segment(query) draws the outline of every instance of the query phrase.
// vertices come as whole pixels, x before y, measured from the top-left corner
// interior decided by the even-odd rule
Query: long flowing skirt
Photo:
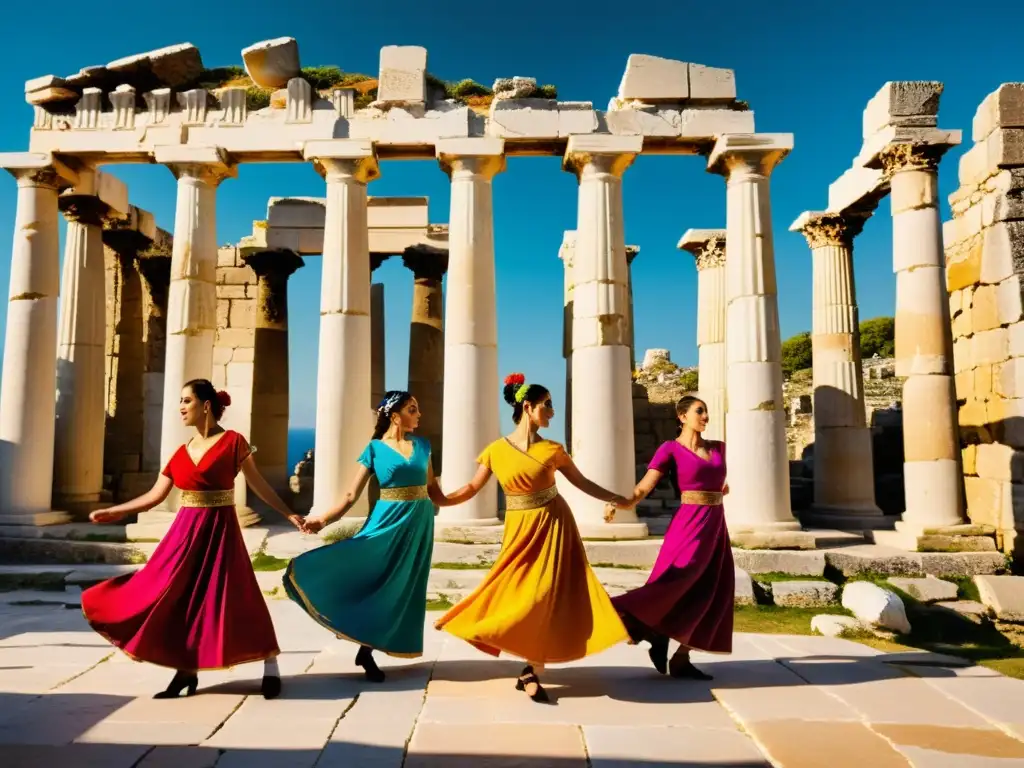
[[[634,642],[651,632],[669,637],[690,648],[717,653],[731,653],[735,580],[734,563],[722,506],[682,505],[672,520],[646,585],[614,598],[613,602],[624,618]]]
[[[397,657],[416,657],[422,655],[427,583],[429,575],[433,542],[434,507],[428,499],[411,501],[378,501],[365,525],[355,536],[305,553],[292,560],[284,575],[284,587],[289,597],[298,604],[316,621],[340,637]]]
[[[570,509],[560,496],[539,510],[507,511],[502,549],[493,567],[478,588],[436,622],[437,627],[465,640],[484,652],[496,656],[503,652],[537,663],[572,661],[601,651],[627,638],[627,633],[606,592],[588,564],[584,547]]]
[[[82,592],[82,611],[92,628],[134,659],[185,671],[220,669],[277,656],[279,649],[270,614],[257,582],[233,507],[207,508],[182,507],[147,564],[135,573],[112,578]]]

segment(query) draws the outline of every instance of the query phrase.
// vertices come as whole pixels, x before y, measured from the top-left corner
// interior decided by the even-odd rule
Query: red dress
[[[82,611],[91,627],[132,658],[183,671],[220,669],[277,656],[279,649],[270,614],[255,577],[233,506],[181,506],[170,528],[145,566],[136,573],[115,577],[82,592]],[[195,465],[184,445],[173,455],[163,472],[182,491],[231,491],[242,463],[251,451],[244,437],[229,429]]]

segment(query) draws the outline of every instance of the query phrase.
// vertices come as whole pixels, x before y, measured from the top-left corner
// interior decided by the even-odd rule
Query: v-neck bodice
[[[708,459],[703,458],[674,440],[663,443],[657,450],[649,465],[649,469],[653,469],[666,474],[674,466],[680,491],[692,490],[711,491],[721,491],[726,477],[725,444],[719,441],[707,441]]]
[[[178,490],[210,491],[219,490],[231,490],[234,486],[234,481],[244,461],[252,451],[243,436],[232,430],[227,430],[203,455],[198,462],[194,461],[185,444],[180,446],[161,473],[170,478]]]
[[[546,439],[531,443],[525,452],[511,443],[507,438],[503,437],[487,446],[476,461],[489,468],[496,476],[504,491],[513,494],[527,494],[545,490],[554,484],[556,471],[571,460],[561,444]]]
[[[371,440],[358,459],[359,463],[373,471],[381,488],[391,488],[426,485],[430,452],[429,442],[424,438],[413,435],[409,437],[413,445],[412,454],[407,458],[394,448],[379,440]]]

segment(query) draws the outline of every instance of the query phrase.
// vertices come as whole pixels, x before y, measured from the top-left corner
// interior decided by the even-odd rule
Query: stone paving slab
[[[647,768],[659,765],[887,768],[891,766],[978,768],[1024,765],[1024,683],[979,667],[953,668],[938,654],[889,654],[847,640],[810,636],[736,635],[732,655],[693,654],[696,665],[715,676],[711,682],[676,681],[653,672],[644,647],[621,645],[573,664],[551,666],[543,675],[554,704],[538,705],[513,688],[522,661],[492,658],[434,628],[428,616],[424,654],[420,659],[380,659],[389,679],[382,685],[369,685],[354,663],[355,645],[336,639],[288,601],[269,602],[278,631],[285,688],[282,698],[266,702],[259,694],[261,663],[200,675],[200,696],[167,701],[150,698],[168,682],[171,671],[130,660],[89,631],[80,613],[53,606],[0,606],[0,767],[33,768],[92,766],[107,768],[381,768],[486,766]]]

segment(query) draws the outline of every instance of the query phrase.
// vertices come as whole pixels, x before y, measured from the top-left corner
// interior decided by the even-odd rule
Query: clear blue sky
[[[1013,53],[1009,34],[994,38],[991,23],[971,23],[972,11],[950,0],[934,0],[919,10],[895,11],[891,2],[775,3],[736,0],[728,5],[655,0],[629,7],[620,2],[571,0],[527,11],[525,6],[487,12],[485,3],[464,1],[361,3],[309,1],[288,10],[266,0],[224,0],[212,5],[185,0],[172,6],[139,4],[129,14],[86,3],[61,6],[58,24],[25,24],[7,38],[0,90],[5,106],[0,123],[0,151],[25,150],[32,111],[23,101],[23,81],[47,73],[62,75],[128,55],[187,40],[200,47],[206,67],[241,64],[241,48],[278,35],[297,38],[303,65],[334,64],[347,71],[377,72],[380,46],[412,43],[428,48],[428,69],[445,80],[472,78],[489,85],[496,77],[522,75],[557,85],[562,100],[590,100],[602,110],[616,91],[629,53],[645,53],[734,69],[739,97],[751,103],[759,132],[794,132],[796,149],[772,176],[772,201],[783,337],[810,328],[811,282],[809,251],[802,237],[786,231],[799,212],[826,206],[828,185],[848,166],[861,145],[861,113],[867,101],[886,80],[934,79],[945,82],[939,126],[963,129],[969,146],[971,121],[979,101],[1002,82],[1024,80],[1024,60]],[[576,228],[576,181],[552,158],[516,158],[494,183],[500,371],[520,370],[551,387],[557,409],[563,401],[564,366],[561,354],[562,266],[556,255],[565,229]],[[624,187],[626,239],[642,248],[633,266],[637,349],[665,346],[679,364],[695,364],[696,280],[692,257],[675,247],[685,229],[725,226],[725,193],[722,178],[705,173],[701,157],[643,157],[626,173]],[[237,179],[223,183],[218,196],[218,241],[235,242],[263,217],[269,196],[323,194],[323,182],[308,165],[296,164],[243,166]],[[311,257],[290,283],[292,425],[314,424],[320,259]],[[895,283],[891,268],[889,208],[887,202],[856,242],[856,278],[862,319],[893,312]],[[375,273],[387,285],[387,387],[405,386],[412,278],[396,258]],[[432,222],[448,222],[449,182],[434,162],[391,162],[369,189],[372,195],[429,195]],[[113,168],[129,185],[132,202],[155,213],[161,227],[172,229],[176,184],[166,168],[148,166]],[[0,285],[7,288],[16,188],[11,177],[0,179]],[[962,148],[952,152],[942,166],[943,219],[950,215],[944,198],[957,187],[956,164]],[[1024,4],[1000,1],[999,28],[1012,31],[1024,25]],[[561,438],[560,416],[551,436]]]

